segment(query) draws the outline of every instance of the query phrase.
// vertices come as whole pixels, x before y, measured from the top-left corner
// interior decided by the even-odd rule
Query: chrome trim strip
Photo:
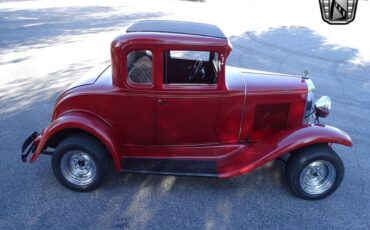
[[[240,142],[241,137],[242,127],[244,119],[246,107],[246,103],[247,89],[245,78],[242,74],[239,74],[240,78],[241,76],[244,84],[244,91],[243,108],[241,118],[240,126],[239,131],[239,138],[238,138]]]

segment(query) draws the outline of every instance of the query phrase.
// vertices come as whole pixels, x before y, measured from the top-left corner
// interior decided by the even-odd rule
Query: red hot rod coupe
[[[55,105],[50,125],[40,133],[34,132],[22,145],[22,161],[34,162],[40,154],[52,155],[52,168],[57,179],[68,188],[80,191],[92,190],[105,181],[113,168],[116,172],[216,177],[227,178],[244,174],[279,157],[287,156],[286,169],[287,181],[294,195],[306,199],[319,199],[332,194],[341,183],[344,173],[343,163],[331,147],[333,143],[352,146],[351,138],[339,129],[319,123],[319,118],[328,116],[331,108],[330,98],[326,96],[313,103],[314,83],[306,76],[296,76],[231,67],[226,65],[226,60],[232,49],[228,40],[217,26],[205,24],[174,21],[142,21],[129,27],[126,33],[116,38],[111,45],[111,65],[92,75],[85,75],[59,96]],[[28,160],[30,152],[33,156]]]

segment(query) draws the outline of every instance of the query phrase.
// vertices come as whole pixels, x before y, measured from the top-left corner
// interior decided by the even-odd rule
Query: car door
[[[163,52],[163,79],[157,81],[156,100],[156,139],[158,145],[188,145],[211,144],[216,142],[219,128],[218,129],[220,105],[220,94],[217,83],[217,72],[214,68],[212,61],[215,57],[214,53],[203,51],[197,51],[167,50]],[[192,78],[194,71],[197,73]],[[193,69],[198,67],[197,71]]]
[[[130,50],[126,50],[125,53],[123,73],[123,80],[125,87],[119,90],[116,94],[119,97],[118,104],[114,107],[119,111],[115,112],[114,110],[112,116],[115,116],[114,123],[112,124],[117,131],[121,140],[121,143],[126,146],[149,145],[155,145],[155,89],[154,85],[155,73],[155,50],[144,47],[135,47]]]

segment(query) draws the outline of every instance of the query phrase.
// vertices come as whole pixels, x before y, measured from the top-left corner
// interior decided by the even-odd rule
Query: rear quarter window
[[[148,50],[136,50],[128,53],[127,58],[127,71],[128,81],[132,83],[145,84],[151,84],[153,81],[153,75],[152,56],[152,52]]]

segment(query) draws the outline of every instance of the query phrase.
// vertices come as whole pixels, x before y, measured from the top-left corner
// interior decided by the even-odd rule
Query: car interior
[[[147,84],[152,83],[152,53],[149,51],[140,50],[138,51],[133,51],[128,54],[127,59],[127,63],[128,77],[129,81],[133,82],[134,83],[142,83]]]
[[[217,77],[219,70],[218,52],[198,51],[164,51],[164,73],[163,84],[213,84],[217,83]]]
[[[164,51],[164,76],[163,80],[164,84],[213,84],[217,83],[217,77],[220,65],[217,52],[199,51]],[[152,83],[152,53],[147,50],[139,50],[130,52],[127,57],[127,62],[128,78],[130,82],[137,83],[148,84]]]

